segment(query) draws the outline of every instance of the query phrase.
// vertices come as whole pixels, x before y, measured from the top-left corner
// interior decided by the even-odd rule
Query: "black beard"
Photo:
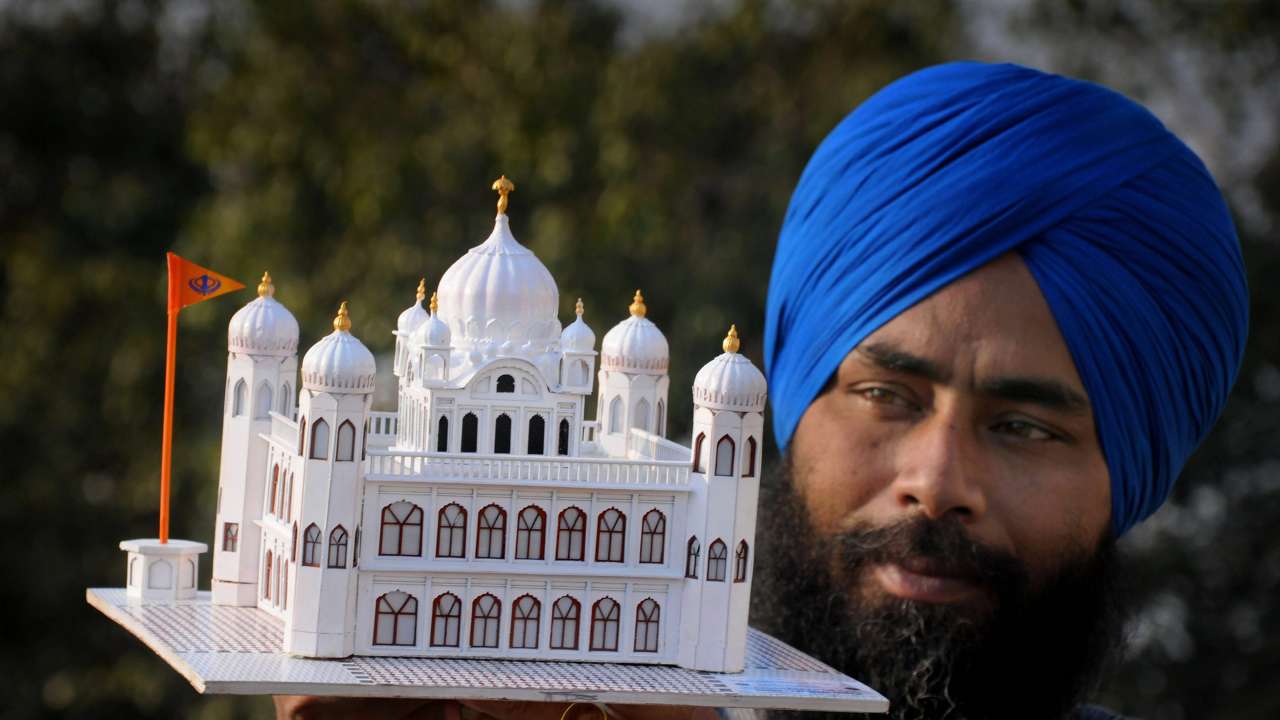
[[[1121,653],[1125,607],[1114,541],[1109,534],[1095,552],[1065,553],[1052,577],[1033,590],[1026,568],[1016,558],[972,542],[959,522],[918,519],[880,528],[859,528],[834,537],[817,538],[792,482],[793,463],[787,458],[761,490],[758,543],[760,560],[753,590],[751,623],[865,683],[891,699],[890,719],[996,720],[1005,718],[1059,720],[1069,715]],[[978,580],[990,592],[990,607],[980,608],[913,602],[855,590],[863,570],[873,564],[923,557]],[[801,717],[812,720],[819,715],[773,712],[771,718]]]

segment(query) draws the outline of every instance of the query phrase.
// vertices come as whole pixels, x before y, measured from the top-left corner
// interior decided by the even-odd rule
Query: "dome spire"
[[[433,290],[429,303],[429,308],[432,315],[436,314],[438,310],[438,292]]]
[[[494,181],[491,188],[499,193],[499,197],[497,207],[498,214],[505,215],[508,207],[508,194],[515,190],[514,183],[502,174],[500,178]]]
[[[738,333],[736,329],[736,324],[732,324],[725,338],[722,342],[722,348],[725,353],[737,353],[740,348],[740,342]]]
[[[645,302],[640,289],[637,289],[632,302],[629,307],[630,315],[637,317],[645,317],[647,310]]]
[[[416,293],[416,298],[419,303],[425,298],[425,278],[421,278]]]
[[[349,332],[351,328],[351,323],[348,311],[348,303],[344,299],[341,303],[338,313],[333,322],[334,331]]]
[[[584,313],[584,305],[582,299],[578,297],[575,307],[575,311],[576,315],[580,318]]]
[[[257,289],[259,297],[273,297],[275,289],[268,271],[267,273],[265,270],[261,281]]]

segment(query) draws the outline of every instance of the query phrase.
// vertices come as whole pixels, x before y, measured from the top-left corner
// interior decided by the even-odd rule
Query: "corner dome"
[[[430,312],[425,321],[418,326],[411,339],[411,347],[419,347],[447,348],[452,346],[451,331],[445,322],[441,320],[438,314],[438,293],[433,293],[430,302]]]
[[[309,349],[304,357],[302,365],[302,385],[309,390],[319,392],[354,393],[367,394],[373,391],[376,368],[374,357],[364,344],[351,334],[347,303],[343,302],[334,321],[334,332],[323,338]]]
[[[532,252],[520,244],[510,232],[508,216],[501,212],[496,216],[493,230],[484,243],[471,249],[444,273],[438,288],[442,319],[453,332],[457,346],[468,350],[509,343],[516,347],[530,346],[540,349],[558,340],[561,328],[557,314],[559,302],[558,288],[549,271]]]
[[[232,316],[228,328],[228,351],[257,355],[288,357],[296,354],[299,336],[299,326],[294,316],[280,303],[274,299],[274,287],[268,272],[264,274],[258,289],[258,297],[241,308]]]
[[[606,332],[601,348],[601,369],[646,374],[666,374],[669,366],[669,346],[665,337],[655,324],[646,318],[647,309],[641,292],[637,290],[630,308],[631,316]]]
[[[722,345],[724,352],[703,366],[696,375],[693,386],[693,399],[696,406],[717,410],[763,412],[767,397],[767,385],[764,375],[750,360],[738,353],[739,341],[736,326],[732,326]]]
[[[425,277],[419,283],[415,303],[400,314],[397,320],[397,333],[401,336],[411,335],[428,317],[427,313],[422,306],[422,302],[425,297]]]
[[[563,351],[582,353],[593,352],[595,343],[595,334],[583,320],[584,306],[580,297],[576,304],[576,320],[566,327],[561,334],[561,347]]]

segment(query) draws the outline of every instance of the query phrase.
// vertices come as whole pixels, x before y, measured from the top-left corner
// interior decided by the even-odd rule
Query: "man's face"
[[[1063,557],[1092,554],[1109,530],[1110,490],[1107,468],[1096,435],[1090,404],[1071,357],[1035,281],[1017,255],[1007,255],[950,284],[877,330],[843,360],[830,387],[811,404],[797,427],[791,449],[795,483],[816,533],[828,537],[856,527],[881,528],[916,518],[957,523],[972,542],[1021,561],[1034,589],[1058,571]],[[964,573],[921,557],[863,568],[861,576],[844,578],[858,594],[898,598],[914,602],[980,606],[991,602],[987,590]]]
[[[809,406],[792,439],[780,482],[768,486],[770,512],[761,516],[763,568],[754,618],[773,631],[889,695],[897,718],[1055,717],[1076,702],[1116,643],[1120,615],[1112,590],[1109,473],[1096,437],[1090,403],[1050,311],[1021,259],[1011,254],[959,279],[886,324],[846,357],[826,390]]]

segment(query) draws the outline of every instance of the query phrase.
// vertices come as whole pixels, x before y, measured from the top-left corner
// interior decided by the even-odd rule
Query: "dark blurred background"
[[[1280,4],[1205,0],[893,2],[675,2],[636,0],[585,2],[135,2],[0,0],[0,317],[0,523],[9,571],[0,599],[6,614],[0,717],[226,717],[270,714],[266,698],[201,697],[136,639],[85,605],[85,586],[122,586],[125,567],[118,541],[156,533],[164,332],[164,252],[169,249],[251,285],[270,268],[281,300],[300,318],[304,349],[325,333],[339,299],[350,299],[355,332],[382,358],[392,349],[394,317],[411,302],[420,275],[433,287],[452,260],[485,238],[492,220],[491,181],[502,172],[517,182],[510,213],[515,234],[538,254],[558,281],[564,320],[580,295],[598,337],[623,317],[638,286],[672,346],[671,436],[688,435],[691,378],[735,321],[751,359],[761,363],[762,311],[774,241],[794,182],[819,139],[859,101],[900,74],[950,58],[1012,60],[1107,83],[1147,104],[1202,155],[1228,195],[1240,229],[1253,295],[1250,347],[1226,416],[1185,472],[1172,502],[1123,543],[1138,559],[1140,604],[1131,653],[1099,699],[1118,710],[1151,718],[1280,718],[1280,542],[1280,284],[1275,222],[1280,209]],[[210,541],[212,529],[228,318],[254,295],[249,290],[183,311],[179,347],[173,510],[175,536]]]

